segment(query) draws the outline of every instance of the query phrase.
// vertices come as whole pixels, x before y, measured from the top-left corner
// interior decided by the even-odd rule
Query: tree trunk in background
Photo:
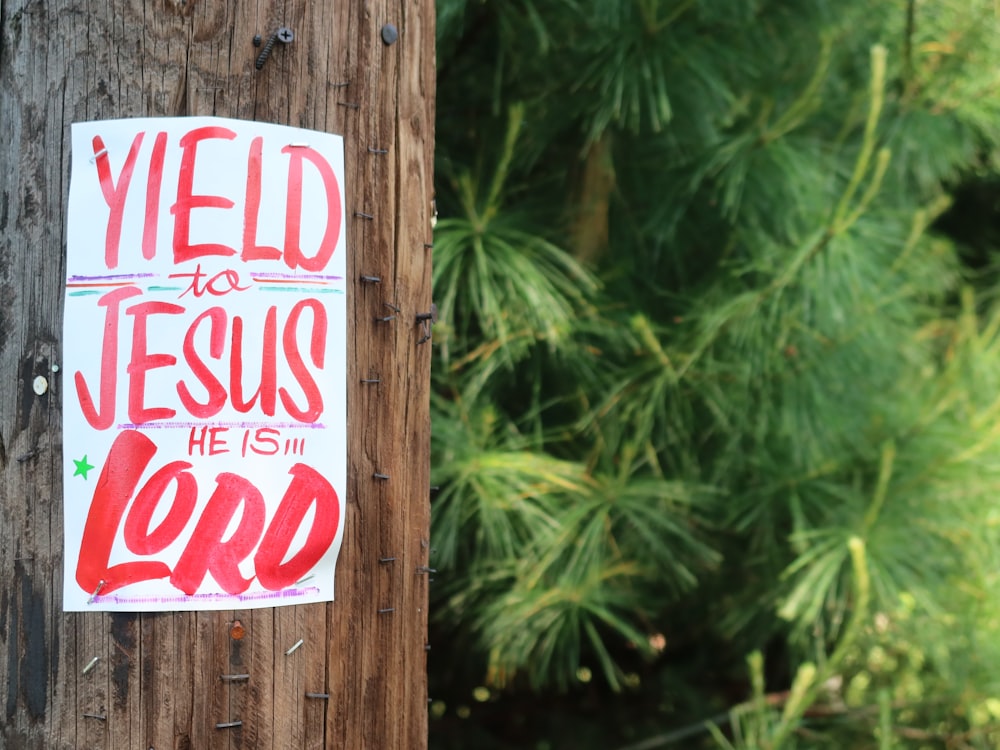
[[[433,3],[402,0],[245,4],[182,0],[89,2],[0,1],[0,415],[0,511],[0,747],[17,748],[360,748],[409,750],[426,746],[426,611],[429,517],[429,345],[415,316],[429,309],[435,35]],[[218,612],[149,614],[62,613],[61,394],[66,381],[60,365],[70,122],[123,117],[217,115],[317,129],[345,136],[348,291],[348,491],[345,533],[333,604]],[[294,43],[276,46],[261,72],[254,69],[256,33],[267,39],[280,25],[294,30]],[[36,396],[31,384],[39,374],[49,380],[48,392]],[[247,632],[240,641],[231,637],[230,625],[238,618]],[[391,22],[399,39],[388,45],[381,31]],[[394,321],[378,323],[388,304],[398,308]],[[223,681],[220,674],[250,674],[247,681]],[[289,656],[285,652],[301,638],[304,643]]]

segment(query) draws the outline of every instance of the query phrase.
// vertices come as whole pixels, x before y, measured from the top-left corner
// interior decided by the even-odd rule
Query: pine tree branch
[[[583,263],[592,265],[599,260],[608,247],[610,208],[611,197],[617,187],[611,149],[612,138],[609,131],[605,132],[589,145],[584,161],[582,175],[574,202],[575,212],[570,228],[571,247],[576,258]]]
[[[825,34],[821,40],[819,58],[812,76],[802,92],[776,121],[762,133],[758,141],[760,145],[764,146],[782,137],[800,125],[810,113],[816,110],[821,102],[817,96],[829,70],[832,47],[832,38]]]
[[[874,525],[884,504],[892,474],[896,453],[895,444],[891,441],[887,441],[882,447],[879,473],[873,500],[864,518],[863,525],[863,533],[866,537]]]
[[[855,163],[854,171],[835,211],[832,226],[839,227],[843,222],[851,202],[867,170],[875,145],[875,132],[884,100],[884,92],[887,51],[882,45],[874,45],[871,50],[871,74],[870,93],[871,101],[863,135],[861,151]]]
[[[907,0],[905,31],[904,34],[903,65],[903,77],[904,91],[909,87],[913,74],[913,39],[915,32],[915,12],[916,0]]]

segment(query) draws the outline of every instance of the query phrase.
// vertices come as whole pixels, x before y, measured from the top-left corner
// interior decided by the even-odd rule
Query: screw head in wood
[[[235,620],[231,623],[230,630],[230,635],[233,640],[242,640],[245,636],[246,632],[244,627],[240,620]]]
[[[390,23],[386,23],[381,30],[381,36],[382,40],[387,47],[397,41],[398,37],[398,32],[395,26]]]
[[[290,28],[286,27],[280,27],[277,32],[277,36],[278,40],[285,44],[290,43],[294,40],[294,32]]]

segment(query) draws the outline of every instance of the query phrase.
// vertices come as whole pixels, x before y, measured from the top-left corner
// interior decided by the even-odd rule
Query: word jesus
[[[228,401],[237,412],[246,413],[256,407],[265,415],[274,417],[278,400],[289,417],[304,423],[314,423],[324,411],[322,394],[299,349],[299,330],[305,310],[311,311],[309,360],[316,371],[324,368],[328,325],[326,308],[314,298],[299,300],[291,309],[282,328],[281,344],[284,359],[306,403],[301,407],[287,388],[278,385],[278,331],[277,306],[267,308],[262,334],[255,331],[249,339],[259,342],[262,354],[259,386],[252,396],[245,398],[243,382],[244,323],[240,315],[232,315],[228,388],[205,362],[223,358],[229,317],[224,307],[215,306],[202,311],[188,326],[181,346],[187,367],[207,395],[199,400],[183,377],[176,382],[176,391],[183,406],[192,417],[207,419],[219,413]],[[176,367],[178,359],[173,354],[149,352],[149,322],[157,316],[181,315],[187,311],[182,305],[159,301],[142,301],[125,308],[124,315],[132,318],[131,351],[126,368],[129,421],[135,425],[174,417],[177,410],[163,406],[147,406],[146,376],[151,369]],[[102,296],[97,304],[106,308],[98,407],[83,372],[74,372],[74,381],[82,413],[90,426],[99,430],[109,429],[115,422],[115,405],[120,371],[118,333],[124,300],[141,295],[141,289],[130,286],[118,288]],[[208,352],[198,352],[195,336],[203,326],[209,327]]]

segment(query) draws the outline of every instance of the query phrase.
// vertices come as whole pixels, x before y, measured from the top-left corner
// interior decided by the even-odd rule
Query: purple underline
[[[290,281],[299,280],[308,280],[312,279],[321,280],[342,280],[343,276],[333,275],[305,274],[294,274],[271,272],[252,272],[249,274],[253,277],[265,278],[286,279]]]
[[[274,423],[264,422],[254,422],[149,422],[140,424],[126,423],[120,423],[115,427],[120,430],[129,429],[137,430],[152,429],[185,429],[202,427],[209,428],[263,428],[286,429],[326,429],[326,425],[321,423],[281,422]]]
[[[74,275],[67,278],[67,283],[72,282],[97,281],[120,280],[125,280],[151,278],[156,278],[160,275],[153,273],[141,273],[137,274],[122,274],[95,276]]]
[[[221,593],[209,593],[175,597],[135,596],[131,597],[112,594],[95,596],[91,603],[98,604],[106,603],[113,604],[166,604],[200,602],[216,603],[221,602],[244,602],[291,598],[320,593],[319,587],[306,587],[304,588],[291,588],[278,591],[255,592],[248,594],[233,595]]]

